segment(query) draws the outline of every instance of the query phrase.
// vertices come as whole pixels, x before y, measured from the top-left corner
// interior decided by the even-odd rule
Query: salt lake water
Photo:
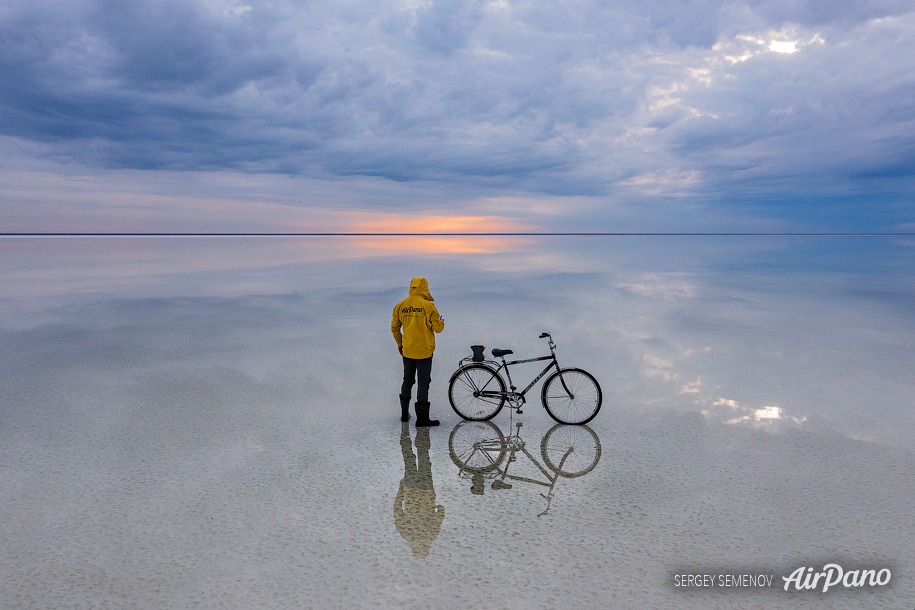
[[[380,237],[275,237],[0,238],[0,601],[7,608],[350,608],[911,607],[915,594],[915,479],[915,242],[905,237],[674,236]],[[521,415],[504,410],[488,424],[464,424],[448,405],[447,379],[473,344],[512,349],[521,358],[544,354],[543,331],[552,333],[561,365],[587,368],[603,386],[603,408],[587,428],[556,426],[540,405],[536,387]],[[424,432],[400,423],[397,397],[401,365],[389,330],[391,311],[413,276],[425,276],[447,327],[438,338],[430,400],[441,426]],[[801,590],[784,580],[799,568],[820,573],[828,563],[847,571],[889,570],[889,583],[872,586]],[[491,467],[473,469],[462,462],[462,449],[480,440],[502,440],[501,459]],[[567,447],[571,461],[558,468],[550,452]],[[525,383],[540,369],[517,369]]]

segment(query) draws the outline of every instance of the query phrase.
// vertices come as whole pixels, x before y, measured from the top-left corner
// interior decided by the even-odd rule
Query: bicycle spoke
[[[453,461],[460,469],[472,472],[483,472],[490,471],[498,467],[505,454],[504,443],[504,438],[500,430],[490,422],[466,421],[460,423],[453,429],[449,438],[449,450]]]
[[[564,369],[549,378],[543,387],[542,398],[544,406],[550,415],[558,422],[568,424],[579,424],[587,422],[594,417],[600,408],[602,397],[600,387],[590,374],[580,369]]]
[[[499,375],[493,370],[487,366],[475,364],[462,367],[453,375],[449,385],[449,400],[453,409],[463,418],[476,421],[490,419],[501,409],[504,403],[504,383]]]
[[[594,469],[601,457],[601,445],[596,433],[586,425],[569,425],[557,424],[547,432],[541,443],[541,454],[548,467],[557,472],[560,476],[572,478],[585,474]]]
[[[487,363],[462,364],[453,375],[449,383],[449,400],[453,409],[465,420],[484,421],[495,416],[508,400],[511,407],[519,410],[523,403],[523,397],[515,392],[507,393],[505,382],[500,373],[503,367],[507,369],[508,365],[552,359],[552,365],[558,368],[554,351],[555,345],[548,333],[542,333],[540,338],[549,338],[551,356],[508,362],[504,361],[494,369]],[[593,419],[601,407],[602,397],[600,386],[592,375],[580,368],[557,369],[544,383],[541,395],[542,402],[549,415],[560,424],[583,424]],[[499,357],[512,352],[508,350],[498,352]],[[534,382],[551,368],[547,367]]]

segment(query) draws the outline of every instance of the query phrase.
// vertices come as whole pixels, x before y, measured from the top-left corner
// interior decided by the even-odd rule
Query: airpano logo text
[[[675,588],[731,590],[738,589],[776,589],[782,586],[784,591],[805,591],[827,593],[842,589],[880,588],[889,585],[893,575],[889,568],[871,569],[846,569],[836,563],[826,563],[819,572],[813,567],[803,566],[785,571],[751,570],[747,571],[709,570],[692,570],[682,571],[673,575],[673,583]],[[781,581],[773,574],[779,574]]]
[[[813,567],[800,567],[796,569],[787,577],[782,576],[785,591],[794,590],[800,591],[807,590],[818,590],[824,593],[840,585],[845,588],[878,587],[888,585],[892,576],[891,571],[886,568],[877,570],[873,569],[845,570],[839,564],[831,563],[823,566],[823,570],[815,573]]]
[[[409,306],[408,306],[401,309],[401,313],[407,314],[414,313],[420,313],[424,312],[424,308],[418,307],[420,308]]]

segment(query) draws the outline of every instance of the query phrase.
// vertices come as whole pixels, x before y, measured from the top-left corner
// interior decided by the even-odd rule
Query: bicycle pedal
[[[523,412],[520,408],[518,409],[517,410],[517,414],[523,414]]]

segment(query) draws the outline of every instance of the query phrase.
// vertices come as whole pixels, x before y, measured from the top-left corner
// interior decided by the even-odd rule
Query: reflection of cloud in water
[[[441,341],[437,370],[458,360],[472,343],[507,345],[523,352],[539,349],[535,338],[542,329],[554,332],[569,363],[591,370],[602,384],[609,402],[644,407],[718,411],[712,404],[722,396],[739,399],[746,409],[726,420],[784,425],[806,417],[805,426],[825,426],[856,437],[894,439],[895,443],[911,437],[911,376],[907,365],[915,356],[910,304],[914,286],[898,273],[911,249],[874,241],[869,248],[882,256],[860,257],[863,269],[845,268],[844,242],[815,242],[816,256],[785,263],[794,243],[776,240],[677,239],[449,238],[379,238],[371,245],[354,238],[74,239],[0,240],[0,279],[8,290],[0,299],[0,327],[13,330],[120,319],[101,312],[116,298],[124,304],[186,299],[186,307],[212,306],[211,323],[220,320],[219,306],[261,299],[262,308],[230,322],[236,326],[229,334],[259,343],[265,323],[282,335],[281,326],[290,322],[290,337],[308,341],[310,336],[341,332],[344,321],[358,333],[375,332],[407,276],[420,272],[434,280],[449,327]],[[332,338],[322,336],[312,341],[331,349],[327,356],[346,363],[349,358]],[[124,326],[144,311],[126,312]],[[826,271],[807,269],[808,260],[824,266]],[[738,266],[736,271],[719,271],[722,262]],[[778,417],[758,409],[779,407]],[[840,271],[828,268],[833,256]],[[333,309],[333,318],[318,314]]]
[[[734,399],[719,398],[708,407],[699,411],[702,415],[714,421],[719,421],[729,425],[746,425],[754,428],[767,429],[774,429],[780,426],[793,424],[799,426],[808,419],[804,416],[793,416],[786,414],[782,407],[768,405],[757,408],[744,406]]]
[[[665,382],[671,382],[678,378],[677,374],[674,370],[674,364],[672,360],[665,360],[649,354],[642,355],[642,373],[645,378],[651,379],[658,378]]]
[[[695,394],[701,392],[702,381],[701,383],[701,377],[696,379],[696,381],[687,384],[680,389],[680,394]]]
[[[743,425],[755,428],[775,430],[787,425],[800,426],[806,422],[807,417],[803,415],[789,415],[783,407],[769,404],[759,407],[745,406],[735,399],[720,397],[714,399],[703,395],[703,387],[702,378],[698,376],[696,380],[681,387],[679,394],[693,397],[695,405],[700,409],[700,413],[709,420],[729,425]]]
[[[695,299],[699,296],[696,284],[685,280],[685,275],[680,273],[662,274],[653,273],[644,275],[631,282],[623,282],[618,285],[622,290],[644,297],[661,299],[667,301],[678,301],[686,299]]]
[[[820,560],[894,566],[893,586],[873,593],[874,604],[902,608],[913,596],[911,583],[895,575],[912,573],[913,426],[911,361],[915,361],[911,285],[898,269],[911,269],[897,247],[876,247],[885,257],[860,257],[865,268],[809,269],[848,243],[835,241],[785,268],[745,247],[739,269],[721,270],[704,243],[544,240],[529,251],[511,244],[495,256],[376,256],[343,240],[233,240],[76,240],[0,241],[0,363],[0,504],[3,508],[0,597],[35,606],[397,607],[423,601],[434,607],[491,608],[491,582],[510,569],[504,592],[521,607],[663,607],[733,603],[738,598],[681,596],[665,583],[672,570],[706,567],[791,569]],[[470,344],[507,345],[519,353],[539,351],[539,331],[553,331],[565,363],[593,371],[605,391],[605,407],[590,425],[603,446],[600,464],[581,478],[558,480],[548,518],[542,485],[504,480],[514,488],[472,493],[449,454],[448,429],[459,421],[447,408],[446,379]],[[392,502],[407,469],[399,449],[398,362],[388,329],[391,304],[415,268],[431,278],[448,325],[439,344],[433,376],[433,407],[445,425],[430,434],[429,463],[436,476],[434,505],[449,510],[421,567],[392,522]],[[688,273],[697,297],[664,299],[662,290],[641,294],[618,287],[645,274]],[[540,446],[551,421],[538,407],[524,413],[528,450],[553,477]],[[784,607],[784,596],[773,591],[746,600],[760,607]],[[559,451],[553,464],[564,471],[570,457]],[[729,251],[728,242],[716,241],[712,252]]]

